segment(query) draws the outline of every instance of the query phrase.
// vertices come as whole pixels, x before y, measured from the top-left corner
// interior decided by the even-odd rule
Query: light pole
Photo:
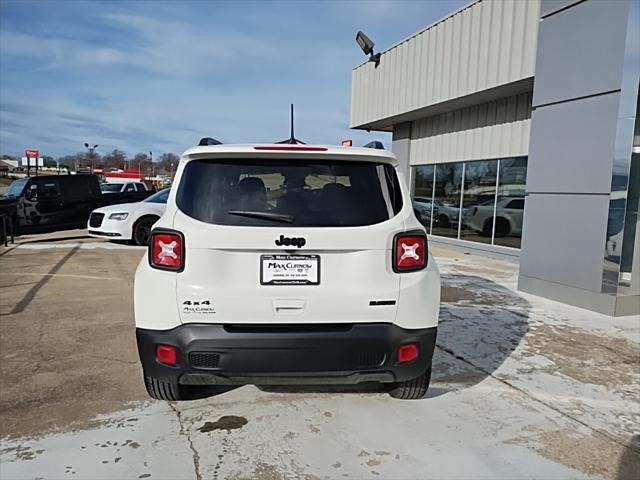
[[[90,144],[85,142],[84,145],[87,149],[89,153],[90,167],[90,173],[94,173],[93,172],[92,162],[95,149],[99,147],[98,146],[97,144],[91,147]]]

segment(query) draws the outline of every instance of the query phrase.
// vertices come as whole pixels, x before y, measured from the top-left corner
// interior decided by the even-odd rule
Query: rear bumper
[[[367,381],[394,382],[415,378],[430,368],[436,339],[437,327],[411,330],[386,323],[367,323],[363,324],[348,324],[255,325],[185,324],[170,330],[137,329],[136,334],[140,359],[146,375],[170,382],[188,385],[289,384],[354,384]],[[155,350],[158,344],[174,346],[178,352],[176,366],[165,365],[156,360]],[[400,365],[397,360],[397,347],[409,343],[418,344],[419,355],[415,360]]]

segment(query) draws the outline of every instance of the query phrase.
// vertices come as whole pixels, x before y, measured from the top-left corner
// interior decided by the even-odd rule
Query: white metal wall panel
[[[460,91],[477,91],[478,87],[478,79],[477,72],[480,59],[480,18],[481,12],[479,8],[467,9],[464,13],[469,13],[470,17],[470,25],[471,31],[469,48],[470,52],[469,67],[467,77],[464,88]]]
[[[351,127],[359,127],[394,116],[533,76],[540,4],[540,0],[479,0],[385,51],[377,68],[370,61],[355,68],[352,73],[352,91],[350,121]]]
[[[458,49],[460,53],[458,66],[455,72],[456,86],[455,85],[456,91],[466,91],[466,86],[469,73],[469,65],[471,48],[460,48],[464,45],[470,45],[471,27],[471,15],[470,10],[466,10],[461,13],[460,32],[460,40],[458,45]]]
[[[412,123],[411,137],[410,164],[442,163],[469,160],[501,158],[528,155],[530,119],[531,115],[531,93],[528,92],[428,117]]]

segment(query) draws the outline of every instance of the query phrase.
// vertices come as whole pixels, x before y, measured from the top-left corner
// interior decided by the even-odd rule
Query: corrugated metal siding
[[[504,98],[425,118],[412,123],[411,135],[410,164],[440,163],[467,160],[501,158],[528,155],[531,108],[531,92]]]
[[[540,4],[539,0],[480,0],[384,52],[377,69],[371,61],[355,68],[352,73],[352,90],[350,120],[351,127],[357,127],[452,99],[523,79],[533,77]]]

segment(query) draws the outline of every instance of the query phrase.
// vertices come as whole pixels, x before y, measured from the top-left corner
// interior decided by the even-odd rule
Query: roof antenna
[[[278,144],[304,144],[306,143],[302,141],[295,138],[294,133],[294,103],[290,104],[290,138],[282,141],[276,142]]]
[[[294,103],[290,104],[290,126],[291,130],[290,137],[291,140],[295,140],[294,131]]]

